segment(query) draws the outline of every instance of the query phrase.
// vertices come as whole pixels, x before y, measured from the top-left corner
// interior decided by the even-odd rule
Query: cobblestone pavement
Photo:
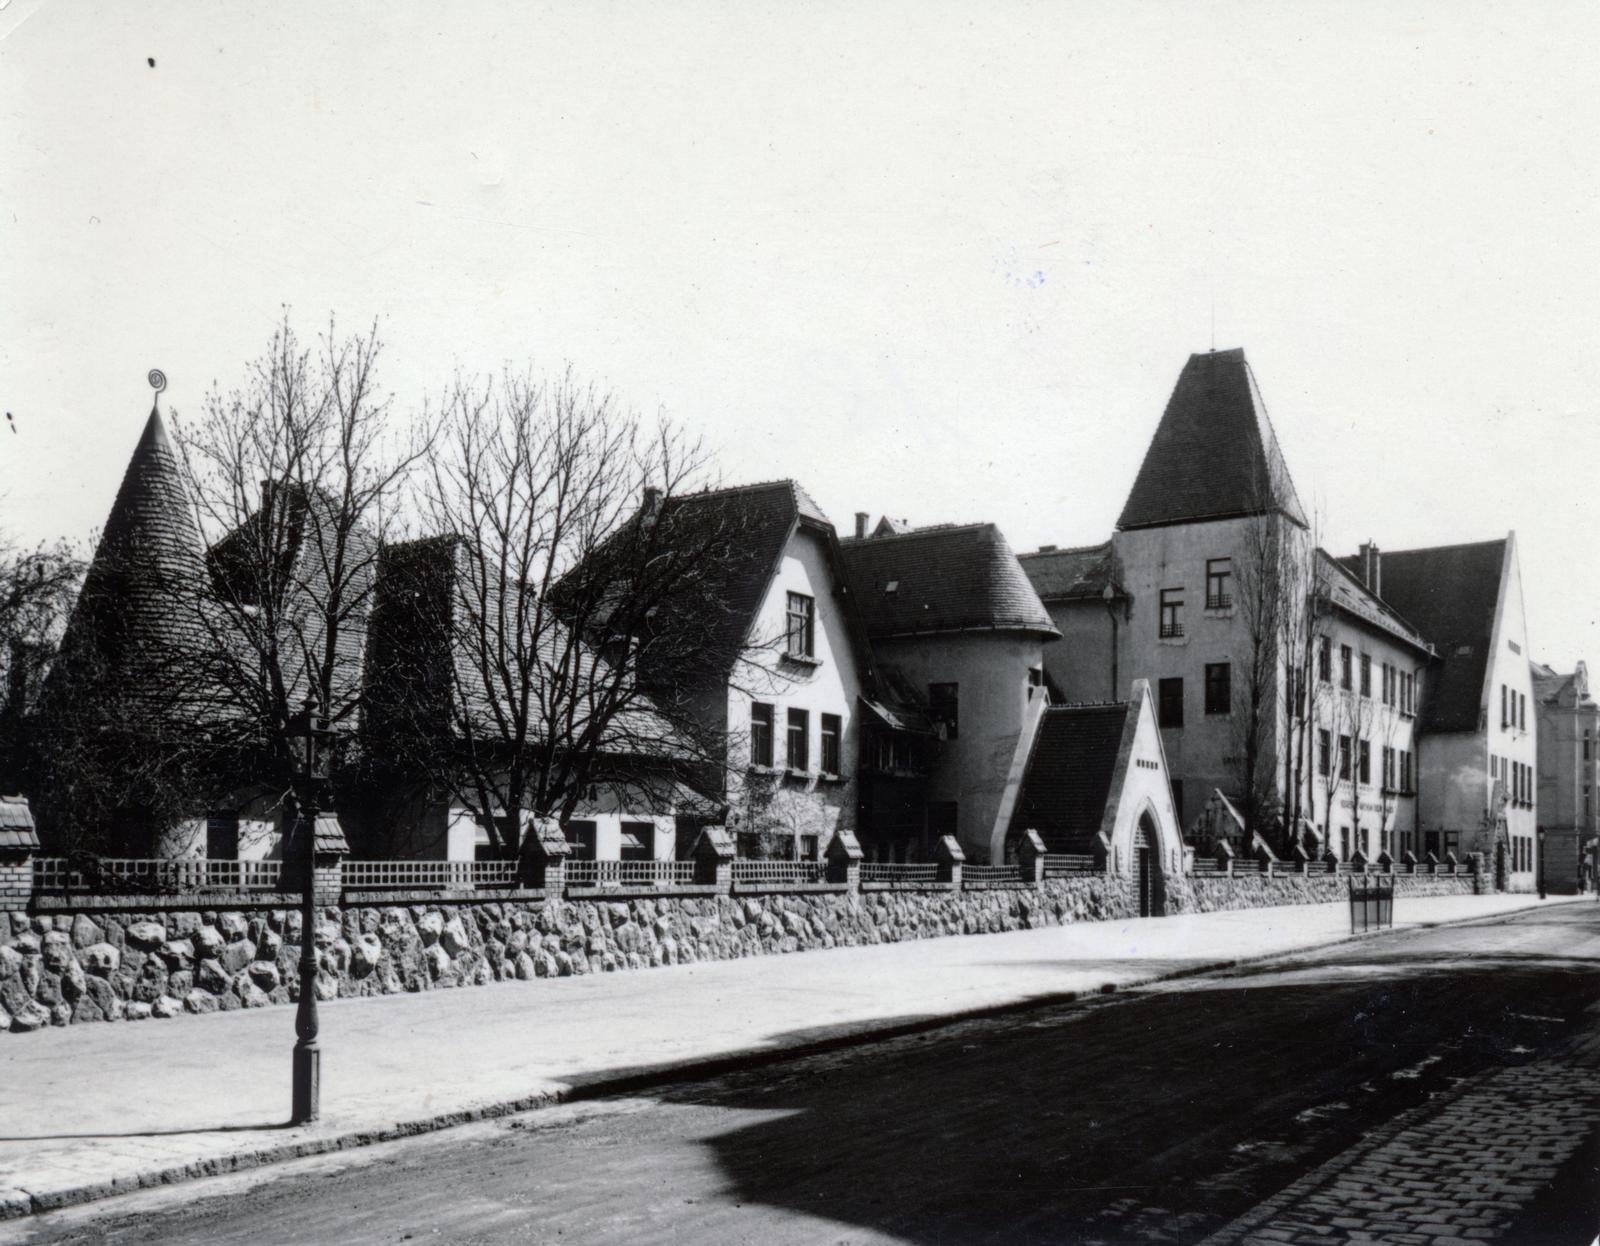
[[[1401,1115],[1205,1241],[1205,1246],[1279,1246],[1283,1243],[1393,1243],[1408,1246],[1481,1246],[1485,1243],[1589,1243],[1596,1226],[1559,1226],[1536,1214],[1541,1197],[1572,1160],[1579,1160],[1574,1180],[1600,1180],[1595,1168],[1600,1137],[1600,1006],[1586,1009],[1587,1034],[1552,1056],[1465,1080],[1456,1089]],[[1582,1236],[1566,1236],[1576,1227]]]

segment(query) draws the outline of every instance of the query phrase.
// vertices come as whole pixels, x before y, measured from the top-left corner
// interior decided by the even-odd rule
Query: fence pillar
[[[1425,861],[1428,873],[1434,875],[1438,873],[1439,860],[1436,855],[1431,851],[1425,854]]]
[[[1024,831],[1017,844],[1017,856],[1021,881],[1037,884],[1042,882],[1044,874],[1045,845],[1036,830],[1029,829]]]
[[[312,868],[313,872],[312,885],[314,903],[323,906],[335,906],[341,904],[343,887],[342,872],[342,859],[349,854],[349,846],[337,814],[332,811],[318,813],[314,827]]]
[[[1386,850],[1381,850],[1374,862],[1381,872],[1390,874],[1394,873],[1394,860],[1390,853]]]
[[[1219,872],[1231,878],[1234,873],[1235,852],[1227,841],[1221,840],[1215,845],[1215,858]]]
[[[955,889],[960,889],[965,854],[957,839],[951,835],[943,835],[935,846],[935,859],[938,869],[937,880],[942,883],[951,883]]]
[[[520,886],[532,889],[544,889],[548,898],[560,897],[565,885],[565,864],[570,854],[571,846],[557,821],[548,817],[525,817],[523,823],[518,859],[518,881]]]
[[[1415,855],[1411,850],[1407,849],[1402,854],[1401,861],[1406,873],[1414,875],[1417,871],[1417,859]]]
[[[1353,872],[1366,874],[1367,860],[1366,855],[1358,848],[1351,854],[1350,863]]]
[[[1096,867],[1101,873],[1109,874],[1120,872],[1120,861],[1104,831],[1096,833],[1093,848]]]
[[[1308,873],[1311,858],[1303,846],[1297,843],[1293,846],[1290,856],[1295,872],[1302,874]]]
[[[692,852],[695,865],[695,879],[697,884],[714,886],[721,895],[731,894],[732,864],[736,854],[735,841],[723,826],[706,826],[696,840]]]
[[[33,890],[33,857],[40,845],[29,802],[23,796],[0,796],[0,912],[24,912],[30,907]]]
[[[864,853],[853,831],[843,829],[835,832],[825,852],[827,882],[845,884],[850,891],[860,891],[860,868]]]
[[[1448,872],[1453,876],[1459,872],[1459,864],[1458,859],[1454,851],[1448,851],[1445,855],[1443,863],[1448,866]]]

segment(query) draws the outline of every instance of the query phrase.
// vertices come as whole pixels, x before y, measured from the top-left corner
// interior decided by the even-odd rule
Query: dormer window
[[[890,580],[885,585],[884,590],[885,594],[891,595],[897,593],[899,585],[899,580]]]
[[[790,592],[787,599],[786,654],[791,657],[814,658],[815,622],[815,602],[811,596]]]

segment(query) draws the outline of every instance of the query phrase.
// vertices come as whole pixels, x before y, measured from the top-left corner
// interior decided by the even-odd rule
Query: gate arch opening
[[[1158,829],[1148,809],[1141,812],[1133,838],[1133,882],[1140,917],[1163,916],[1166,910],[1166,891],[1162,864],[1161,839]]]

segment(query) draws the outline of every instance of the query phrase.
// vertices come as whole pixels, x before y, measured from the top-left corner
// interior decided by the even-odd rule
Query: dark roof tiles
[[[1100,599],[1107,585],[1116,586],[1111,542],[1096,545],[1040,551],[1018,555],[1018,560],[1042,601],[1085,599]]]
[[[907,533],[849,542],[841,546],[846,577],[870,639],[941,632],[1010,630],[1059,635],[1028,578],[997,526],[984,523],[918,529]]]
[[[1306,521],[1251,370],[1241,349],[1191,355],[1179,377],[1117,524],[1120,530],[1279,511],[1303,526]]]
[[[1130,706],[1123,703],[1060,706],[1047,709],[1040,720],[1009,831],[1013,838],[1028,829],[1037,830],[1052,852],[1089,852],[1101,827]]]

